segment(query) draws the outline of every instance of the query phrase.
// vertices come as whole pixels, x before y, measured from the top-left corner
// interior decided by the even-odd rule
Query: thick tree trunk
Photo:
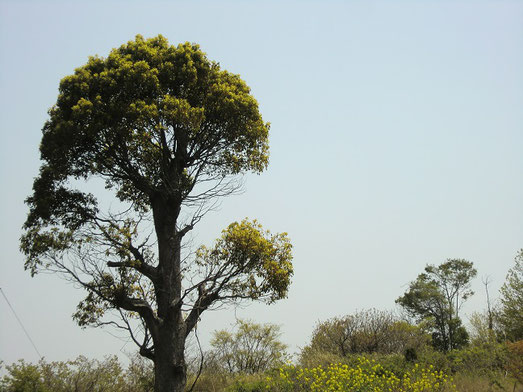
[[[181,309],[181,237],[177,231],[176,224],[179,212],[179,203],[158,198],[152,202],[155,226],[158,242],[158,255],[159,259],[158,270],[159,275],[158,280],[154,282],[159,323],[155,337],[153,334],[154,348],[155,382],[155,392],[183,392],[186,384],[186,366],[184,357],[186,334],[186,328]]]
[[[186,380],[186,374],[185,370],[180,371],[172,364],[167,363],[169,362],[164,363],[160,361],[155,361],[155,377],[154,392],[182,392],[185,390]]]
[[[170,328],[164,328],[167,329],[159,334],[161,336],[155,344],[155,358],[154,362],[155,376],[155,392],[183,392],[186,384],[186,366],[184,358],[184,350],[185,336],[179,336]]]

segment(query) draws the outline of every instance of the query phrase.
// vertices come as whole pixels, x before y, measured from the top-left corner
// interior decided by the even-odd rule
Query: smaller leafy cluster
[[[245,320],[237,320],[237,329],[234,333],[224,330],[215,331],[211,342],[212,350],[207,354],[206,365],[207,369],[215,373],[242,374],[258,374],[278,367],[284,363],[286,355],[285,351],[287,346],[279,340],[281,334],[280,327],[274,324],[258,324]]]
[[[266,378],[266,391],[319,391],[361,392],[388,391],[392,392],[455,391],[455,387],[452,383],[452,379],[440,371],[435,371],[432,367],[422,368],[417,365],[400,377],[385,369],[379,363],[359,356],[358,363],[354,368],[344,364],[333,364],[327,367],[303,368],[292,366],[281,367],[275,375]]]
[[[293,270],[292,263],[292,246],[286,233],[272,234],[264,229],[256,220],[252,221],[245,219],[239,223],[235,222],[231,224],[222,232],[222,236],[217,240],[212,248],[201,246],[197,252],[196,265],[207,277],[204,283],[208,284],[202,289],[211,292],[219,288],[221,299],[230,299],[248,298],[261,300],[271,303],[286,296]]]

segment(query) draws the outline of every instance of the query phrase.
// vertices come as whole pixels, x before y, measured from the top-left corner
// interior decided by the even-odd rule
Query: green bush
[[[266,383],[261,380],[256,381],[240,380],[235,380],[234,384],[225,389],[226,392],[266,392]]]
[[[455,350],[450,352],[448,356],[451,370],[453,373],[462,372],[470,372],[487,374],[493,372],[497,372],[502,371],[507,360],[507,345],[494,342],[487,342],[482,344],[471,346],[461,350]]]
[[[106,391],[117,392],[148,392],[153,390],[153,375],[150,365],[134,358],[126,372],[123,370],[116,356],[106,357],[103,361],[93,360],[81,356],[72,361],[62,362],[47,362],[42,360],[36,364],[29,364],[21,360],[6,367],[7,373],[0,381],[0,391],[5,392],[68,392],[72,391],[79,392]]]

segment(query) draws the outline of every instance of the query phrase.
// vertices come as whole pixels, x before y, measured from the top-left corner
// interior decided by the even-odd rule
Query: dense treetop
[[[256,100],[250,95],[249,87],[236,75],[220,69],[219,64],[209,60],[197,45],[186,43],[174,47],[162,36],[146,40],[138,35],[135,40],[111,51],[108,57],[90,57],[87,63],[61,81],[57,101],[50,111],[50,118],[44,126],[41,153],[44,164],[34,187],[35,195],[29,199],[31,210],[26,226],[36,225],[41,221],[60,224],[81,224],[87,215],[96,213],[96,200],[90,195],[68,189],[66,180],[101,176],[109,187],[114,187],[120,200],[132,202],[137,208],[147,208],[147,200],[157,192],[167,191],[174,199],[189,202],[194,201],[189,196],[196,183],[204,177],[215,178],[245,170],[260,172],[268,165],[268,124],[262,120]]]

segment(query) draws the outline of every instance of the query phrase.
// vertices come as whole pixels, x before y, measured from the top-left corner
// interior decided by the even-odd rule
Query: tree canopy
[[[107,58],[90,57],[86,65],[76,69],[74,74],[61,79],[57,103],[49,111],[50,118],[44,126],[40,150],[43,164],[34,185],[34,194],[27,200],[30,208],[26,229],[49,223],[67,226],[80,226],[98,213],[96,200],[92,195],[67,186],[70,179],[87,179],[93,176],[101,177],[109,188],[114,188],[117,197],[132,204],[135,209],[150,209],[152,200],[160,194],[179,203],[196,203],[224,191],[223,187],[211,187],[213,193],[202,192],[196,195],[189,195],[201,181],[222,180],[228,174],[234,174],[247,170],[262,172],[268,164],[268,136],[269,124],[264,122],[248,86],[236,75],[220,69],[219,63],[209,61],[197,45],[186,43],[174,48],[161,36],[147,40],[138,35],[135,40],[112,51]],[[30,259],[31,265],[39,261]]]
[[[413,317],[429,326],[433,331],[433,342],[434,346],[444,351],[460,347],[468,341],[468,335],[459,318],[459,311],[462,303],[474,293],[470,288],[470,280],[478,274],[472,263],[462,259],[449,259],[438,266],[426,265],[424,273],[418,275],[417,279],[410,283],[409,288],[405,294],[395,301],[406,310]]]
[[[196,44],[187,43],[172,47],[162,35],[149,40],[137,35],[135,40],[112,50],[107,57],[94,56],[59,83],[59,95],[44,126],[40,149],[42,164],[28,201],[29,211],[20,246],[26,257],[25,266],[33,275],[42,269],[58,272],[84,287],[88,292],[74,316],[80,325],[113,325],[128,331],[143,355],[155,361],[155,390],[182,390],[186,379],[184,356],[185,340],[205,310],[220,303],[249,299],[265,300],[269,303],[286,296],[292,273],[290,242],[286,234],[271,234],[255,221],[246,220],[230,224],[213,248],[202,247],[195,252],[185,246],[184,238],[221,197],[234,193],[240,186],[236,175],[250,171],[260,174],[268,165],[268,123],[264,122],[248,86],[239,76],[221,69],[219,64],[209,60]],[[115,202],[106,202],[109,191],[117,198]],[[141,323],[140,333],[133,327],[134,319]],[[98,192],[100,179],[108,191]],[[113,312],[119,319],[104,317]]]

